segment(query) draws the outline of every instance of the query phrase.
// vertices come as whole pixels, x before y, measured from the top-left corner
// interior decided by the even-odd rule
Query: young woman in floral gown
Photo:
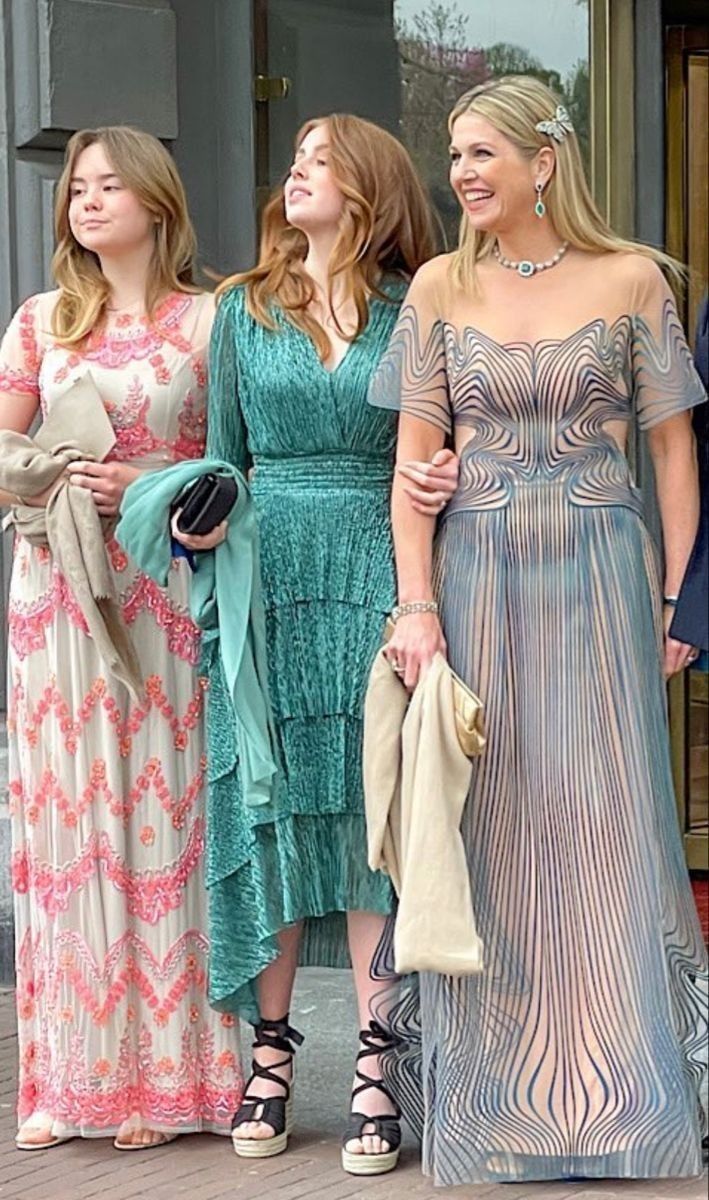
[[[71,1136],[114,1136],[120,1149],[157,1145],[184,1131],[226,1132],[242,1091],[234,1017],[212,1013],[206,998],[207,948],[205,905],[201,874],[204,833],[203,682],[197,674],[198,634],[188,614],[188,567],[179,560],[164,591],[138,572],[108,532],[107,548],[121,611],[138,656],[145,687],[138,703],[108,672],[89,635],[81,610],[49,552],[17,538],[9,608],[9,751],[13,838],[20,1071],[18,1144],[24,1148],[46,1147]],[[11,322],[0,354],[0,427],[25,433],[73,383],[90,372],[114,427],[116,442],[105,463],[72,463],[72,484],[90,489],[109,532],[125,488],[138,472],[202,455],[205,438],[206,355],[214,302],[192,284],[193,235],[179,178],[167,152],[153,137],[124,127],[81,132],[71,139],[57,195],[57,250],[53,264],[57,290],[26,299]],[[27,502],[43,506],[46,493]]]

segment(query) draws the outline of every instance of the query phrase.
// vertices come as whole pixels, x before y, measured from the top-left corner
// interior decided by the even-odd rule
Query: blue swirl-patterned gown
[[[361,771],[362,712],[368,674],[395,597],[389,507],[397,418],[367,405],[367,388],[395,324],[405,287],[394,281],[387,284],[389,300],[371,299],[369,323],[334,371],[325,370],[310,339],[276,312],[277,331],[265,328],[248,315],[243,288],[232,289],[219,304],[211,350],[207,453],[230,461],[245,470],[253,462],[252,493],[258,513],[270,688],[282,773],[272,804],[249,809],[242,805],[233,715],[215,646],[208,647],[208,867],[211,942],[210,997],[215,1006],[257,1018],[256,976],[277,954],[276,932],[303,917],[302,963],[336,966],[347,965],[345,913],[354,909],[389,914],[392,896],[388,879],[368,869]]]
[[[654,267],[634,309],[589,321],[565,338],[502,344],[466,322],[465,302],[450,303],[417,276],[372,389],[371,400],[435,424],[461,447],[461,483],[440,527],[435,547],[435,580],[451,665],[485,701],[489,745],[475,765],[463,822],[477,927],[485,946],[485,969],[477,976],[455,979],[429,973],[401,982],[389,1020],[402,1040],[386,1065],[406,1112],[423,1135],[424,1170],[443,1184],[582,1176],[650,1177],[691,1175],[701,1170],[699,1087],[706,1060],[706,956],[683,857],[672,788],[661,660],[661,600],[655,554],[624,454],[605,425],[637,418],[645,429],[704,398],[668,289]]]

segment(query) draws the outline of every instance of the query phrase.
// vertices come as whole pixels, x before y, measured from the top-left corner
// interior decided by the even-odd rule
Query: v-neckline
[[[324,373],[330,377],[334,377],[344,365],[354,348],[357,342],[364,336],[367,326],[364,330],[349,342],[344,353],[334,367],[330,368],[323,363],[312,339],[307,333],[306,336]]]
[[[322,361],[313,340],[307,332],[300,330],[308,343],[323,373],[330,378],[334,378],[343,368],[357,346],[367,334],[371,325],[373,305],[380,299],[370,294],[367,299],[368,315],[367,323],[362,331],[350,341],[343,356],[333,368],[328,368]]]

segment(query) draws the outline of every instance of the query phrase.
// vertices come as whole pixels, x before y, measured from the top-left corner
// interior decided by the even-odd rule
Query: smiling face
[[[154,243],[155,215],[144,206],[134,192],[125,186],[109,160],[102,144],[97,141],[85,148],[77,157],[69,187],[68,219],[72,234],[80,245],[98,255],[111,256],[134,251],[142,246]]]
[[[344,197],[333,175],[330,165],[330,144],[327,124],[319,124],[310,130],[299,144],[284,191],[285,209],[287,222],[307,234],[338,227],[344,207]]]
[[[453,126],[450,151],[451,159],[450,182],[465,214],[473,227],[477,230],[500,234],[516,228],[528,221],[533,211],[536,180],[546,184],[553,168],[553,151],[543,149],[532,159],[524,157],[513,143],[483,117],[469,111],[457,118]]]

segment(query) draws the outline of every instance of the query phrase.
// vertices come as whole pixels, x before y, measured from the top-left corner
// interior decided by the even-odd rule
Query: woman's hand
[[[434,454],[430,462],[412,461],[400,463],[396,471],[410,483],[403,485],[403,491],[407,494],[414,509],[422,514],[435,517],[441,512],[458,488],[460,461],[453,451],[448,449],[441,449]]]
[[[176,525],[183,509],[178,509],[173,515],[171,522],[171,531],[173,539],[192,552],[202,552],[212,550],[226,539],[228,523],[226,519],[208,533],[204,535],[192,535],[181,532]]]
[[[69,464],[67,470],[72,484],[83,487],[90,491],[99,515],[107,517],[118,515],[123,495],[126,489],[141,473],[138,469],[121,462],[101,463],[79,460]]]
[[[412,692],[430,665],[437,651],[446,656],[447,648],[440,624],[436,613],[414,613],[401,617],[397,620],[391,637],[383,652],[408,690]]]
[[[691,665],[699,655],[693,646],[677,640],[671,637],[669,632],[674,616],[674,607],[666,604],[664,612],[664,629],[665,633],[664,648],[664,670],[665,680],[670,678]]]

